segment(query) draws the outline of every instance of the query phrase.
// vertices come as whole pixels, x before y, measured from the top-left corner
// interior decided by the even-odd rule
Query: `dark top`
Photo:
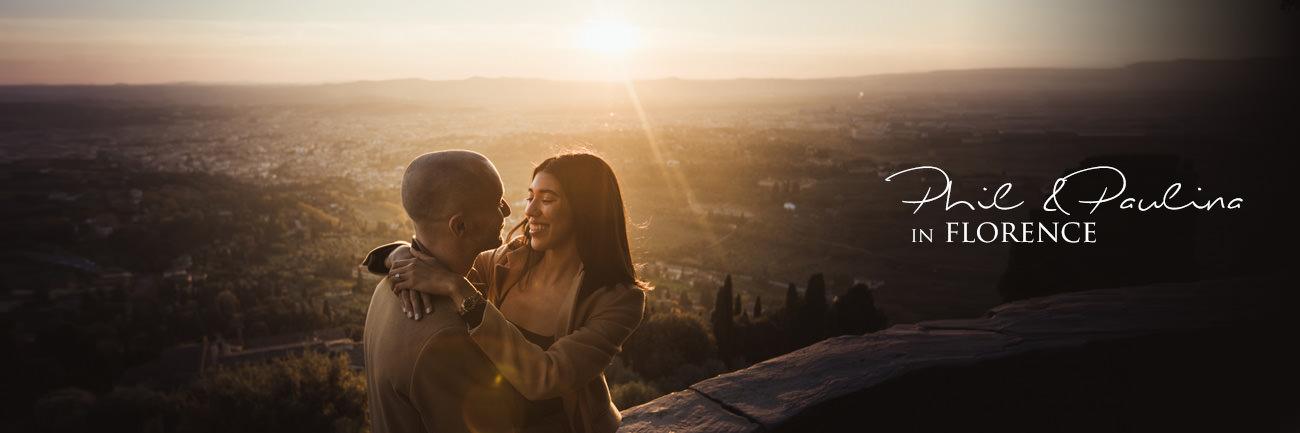
[[[534,427],[548,426],[539,431],[568,431],[568,424],[561,397],[554,397],[549,399],[534,401],[526,401],[525,406],[525,421],[526,431]],[[543,350],[547,350],[556,340],[554,336],[546,336],[538,334],[516,324],[515,326],[524,336],[528,340]],[[506,301],[503,297],[501,305]]]
[[[555,338],[551,336],[546,336],[535,333],[521,326],[516,325],[516,328],[519,329],[528,340],[544,350],[548,349],[555,341]]]

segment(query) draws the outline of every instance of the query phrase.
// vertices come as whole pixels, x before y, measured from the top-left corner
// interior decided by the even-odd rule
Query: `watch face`
[[[467,311],[477,306],[483,302],[483,297],[479,294],[475,293],[463,299],[461,307],[462,311]]]

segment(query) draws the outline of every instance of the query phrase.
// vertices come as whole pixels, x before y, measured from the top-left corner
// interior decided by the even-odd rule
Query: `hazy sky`
[[[775,2],[725,0],[582,2],[501,1],[447,2],[384,0],[357,1],[5,0],[0,3],[0,83],[311,82],[412,78],[459,79],[474,76],[506,76],[575,80],[633,78],[829,77],[943,69],[1029,66],[1108,67],[1143,60],[1238,57],[1277,54],[1257,40],[1296,22],[1295,12],[1281,12],[1277,0],[1254,1],[1152,0],[821,1]]]

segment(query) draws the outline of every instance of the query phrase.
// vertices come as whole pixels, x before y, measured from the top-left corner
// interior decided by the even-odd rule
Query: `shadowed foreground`
[[[896,326],[873,334],[837,337],[739,371],[704,380],[685,390],[624,411],[623,432],[734,432],[783,431],[932,431],[936,430],[1011,431],[1296,431],[1299,411],[1294,397],[1297,381],[1294,326],[1284,313],[1295,308],[1295,295],[1278,279],[1259,278],[1093,290],[1025,300],[998,306],[981,319],[932,321]]]

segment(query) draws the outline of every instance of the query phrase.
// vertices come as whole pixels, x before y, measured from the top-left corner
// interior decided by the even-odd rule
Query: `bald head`
[[[477,208],[494,205],[502,194],[502,184],[497,170],[489,160],[479,153],[463,150],[450,150],[423,154],[412,161],[406,169],[401,186],[402,204],[408,216],[418,225],[437,223],[456,213],[467,212]]]

